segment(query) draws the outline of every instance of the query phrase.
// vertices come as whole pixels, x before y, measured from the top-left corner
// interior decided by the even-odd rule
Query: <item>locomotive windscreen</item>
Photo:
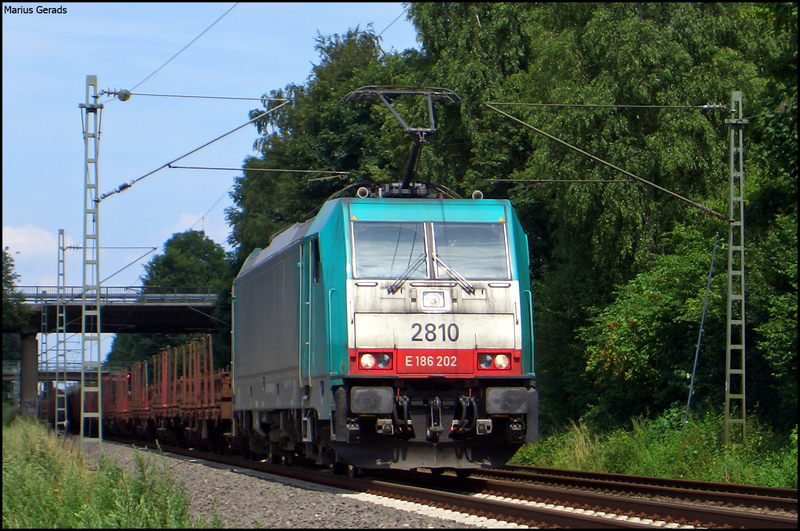
[[[460,222],[369,222],[353,221],[353,233],[354,262],[355,278],[395,279],[401,277],[413,279],[428,279],[449,278],[444,266],[468,279],[479,280],[506,280],[510,278],[509,256],[505,223],[493,222],[474,223]],[[435,256],[437,260],[428,260]]]
[[[396,278],[414,265],[420,258],[425,256],[425,244],[424,225],[420,222],[357,222],[352,224],[355,250],[356,278]],[[408,273],[409,278],[427,278],[426,268],[422,262],[418,262],[418,266]]]
[[[467,279],[509,279],[508,256],[504,223],[433,223],[435,247],[435,251],[440,259]]]

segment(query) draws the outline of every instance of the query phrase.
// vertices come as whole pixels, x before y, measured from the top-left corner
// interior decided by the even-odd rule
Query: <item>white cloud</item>
[[[26,259],[33,258],[50,258],[57,257],[57,246],[58,248],[57,236],[42,228],[31,224],[21,227],[3,226],[2,233],[3,247],[9,247],[9,252],[13,257],[18,253]]]
[[[56,285],[57,281],[58,247],[58,234],[32,224],[28,224],[21,227],[3,226],[2,237],[2,244],[4,248],[8,247],[9,253],[15,264],[15,272],[19,274],[19,285]],[[66,246],[74,245],[74,240],[66,236],[65,241]]]

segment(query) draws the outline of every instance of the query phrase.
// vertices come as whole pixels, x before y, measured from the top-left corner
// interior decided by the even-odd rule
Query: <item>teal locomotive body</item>
[[[467,470],[482,466],[501,467],[524,442],[538,439],[538,396],[534,386],[533,318],[527,238],[508,200],[368,197],[329,199],[312,219],[296,224],[273,238],[268,247],[252,252],[233,283],[232,334],[233,425],[227,441],[257,455],[268,456],[272,461],[308,458],[320,464],[366,468],[418,468]]]

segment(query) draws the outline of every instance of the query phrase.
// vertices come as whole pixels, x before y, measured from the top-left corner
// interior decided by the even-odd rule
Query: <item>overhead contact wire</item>
[[[152,73],[143,80],[136,85],[130,90],[132,91],[139,86],[149,79],[184,51],[201,37],[233,9],[239,4],[237,2],[199,35],[162,65]]]
[[[387,30],[396,22],[400,19],[400,17],[407,12],[410,7],[410,6],[404,9],[399,16],[385,28],[376,36],[379,37]]]
[[[529,124],[517,118],[502,111],[490,103],[486,103],[485,105],[496,112],[546,137],[602,164],[631,178],[648,185],[654,188],[691,205],[711,215],[729,222],[733,221],[726,216],[704,205],[693,201],[633,174],[573,145]]]
[[[190,226],[190,229],[193,229],[195,225],[196,225],[205,219],[205,218],[216,206],[225,196],[228,192],[233,186],[232,184],[220,197],[195,223]]]
[[[109,192],[103,194],[95,201],[98,203],[107,197],[114,194],[119,193],[129,188],[134,184],[155,173],[165,168],[171,167],[172,164],[196,152],[221,139],[241,129],[272,112],[290,103],[290,100],[286,100],[285,102],[270,110],[264,112],[253,118],[244,124],[197,148],[175,159],[144,175],[121,185]]]
[[[562,104],[540,103],[506,102],[490,102],[486,105],[503,105],[514,106],[537,107],[575,108],[643,108],[664,109],[705,110],[724,110],[727,106],[720,104],[708,104],[692,106],[680,105],[627,105],[605,104]]]

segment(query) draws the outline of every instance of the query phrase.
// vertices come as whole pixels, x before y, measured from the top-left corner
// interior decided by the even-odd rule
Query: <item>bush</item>
[[[743,445],[723,445],[724,419],[723,414],[711,412],[699,419],[690,418],[685,424],[683,408],[674,407],[655,419],[634,418],[630,430],[618,429],[608,434],[592,433],[586,425],[572,422],[570,427],[562,433],[555,432],[537,444],[525,444],[509,463],[589,471],[758,485],[797,489],[798,433],[796,425],[789,436],[775,434],[771,429],[760,423],[755,415],[747,416],[747,443]]]

